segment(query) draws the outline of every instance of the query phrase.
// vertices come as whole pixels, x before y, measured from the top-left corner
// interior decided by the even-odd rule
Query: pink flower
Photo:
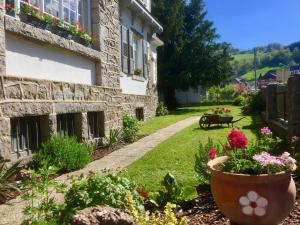
[[[267,127],[263,127],[262,129],[261,127],[260,133],[265,136],[269,136],[272,135],[272,131]]]
[[[212,161],[215,157],[217,153],[217,150],[215,149],[210,149],[208,153],[209,156]]]
[[[234,148],[244,149],[248,143],[248,140],[245,135],[241,132],[237,130],[233,130],[228,134],[227,138],[231,147]]]

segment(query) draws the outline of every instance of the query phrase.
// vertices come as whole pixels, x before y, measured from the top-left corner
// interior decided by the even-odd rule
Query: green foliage
[[[158,72],[160,75],[158,78],[158,86],[163,93],[168,107],[176,107],[175,88],[186,89],[193,86],[201,85],[206,87],[226,82],[231,74],[231,64],[230,66],[231,57],[229,53],[231,49],[229,45],[225,43],[216,43],[218,36],[212,22],[206,18],[206,12],[203,0],[193,0],[189,1],[179,0],[175,1],[155,0],[153,3],[153,14],[161,22],[164,29],[163,33],[160,35],[160,39],[166,44],[158,49]]]
[[[156,110],[156,116],[163,116],[168,115],[169,112],[167,108],[164,104],[164,102],[159,102],[158,106]]]
[[[111,129],[109,133],[109,135],[107,139],[107,143],[108,147],[112,147],[121,140],[122,136],[122,130],[118,129]]]
[[[241,95],[239,96],[238,96],[235,98],[234,99],[232,104],[236,106],[242,106],[243,105],[245,101],[245,97]]]
[[[43,144],[41,149],[34,157],[34,161],[38,167],[48,166],[46,167],[52,166],[57,168],[61,171],[70,171],[81,168],[88,164],[91,158],[91,151],[89,146],[83,143],[79,143],[75,138],[76,137],[61,136],[53,137]]]
[[[127,199],[126,209],[133,217],[136,223],[140,225],[187,225],[188,221],[186,217],[184,217],[179,220],[177,219],[175,214],[173,211],[173,205],[169,203],[166,206],[163,214],[153,213],[148,212],[150,211],[141,211],[136,207],[136,203],[132,197],[132,196],[128,195],[126,201]]]
[[[150,202],[151,201],[157,208],[162,209],[165,207],[168,202],[170,203],[177,204],[182,198],[183,191],[182,187],[178,184],[176,178],[171,173],[167,173],[161,183],[161,186],[159,191],[152,194]]]
[[[132,196],[136,203],[138,207],[141,207],[142,202],[142,198],[137,194],[135,184],[131,182],[126,178],[119,176],[115,174],[109,174],[105,176],[101,174],[97,173],[90,176],[82,176],[77,179],[73,178],[72,185],[68,191],[65,196],[65,202],[66,206],[65,213],[67,215],[71,215],[77,210],[83,209],[87,207],[102,205],[103,206],[107,206],[115,208],[124,208],[126,203],[126,197],[128,194]]]
[[[54,193],[59,192],[63,192],[65,188],[65,185],[59,183],[53,179],[50,179],[52,175],[56,174],[57,169],[53,167],[42,167],[38,171],[30,170],[31,179],[27,180],[23,182],[23,188],[24,188],[29,190],[22,195],[22,199],[26,201],[27,205],[24,209],[25,218],[22,223],[22,225],[53,225],[64,224],[59,221],[62,215],[63,205],[58,203],[53,196]]]
[[[228,85],[226,86],[220,90],[220,95],[221,99],[225,100],[229,100],[233,99],[233,98],[235,94],[235,89],[234,85]]]
[[[244,105],[244,110],[250,112],[263,112],[265,109],[266,105],[262,97],[260,92],[254,92],[250,94],[249,94],[245,100]]]
[[[204,144],[201,142],[199,142],[199,145],[197,154],[195,156],[195,170],[198,176],[199,180],[201,184],[209,184],[210,179],[211,175],[209,171],[207,166],[207,162],[210,160],[208,152],[212,149],[222,149],[219,144],[216,144],[214,143],[212,138],[208,138],[208,140],[206,144]]]
[[[21,161],[18,161],[11,166],[7,168],[5,164],[5,162],[0,162],[0,201],[3,200],[5,200],[7,196],[6,193],[9,191],[19,191],[19,190],[16,183],[10,180],[10,178],[20,171],[20,167],[19,166]]]
[[[123,126],[123,132],[122,137],[123,135],[123,140],[126,142],[132,142],[136,140],[139,129],[139,125],[137,120],[131,116],[130,116],[126,114],[122,116]]]

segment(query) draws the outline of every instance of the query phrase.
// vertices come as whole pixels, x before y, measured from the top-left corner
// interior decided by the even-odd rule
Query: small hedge
[[[35,155],[34,160],[35,164],[39,167],[45,166],[45,165],[49,166],[53,166],[57,168],[61,171],[70,171],[82,168],[90,162],[91,158],[91,152],[90,148],[86,144],[77,142],[76,137],[60,136],[53,137],[43,144],[41,150]]]

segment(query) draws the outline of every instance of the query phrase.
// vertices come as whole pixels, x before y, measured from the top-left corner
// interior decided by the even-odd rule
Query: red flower
[[[231,146],[227,143],[225,145],[225,150],[227,151],[231,150]]]
[[[217,153],[217,150],[216,149],[212,149],[210,150],[209,150],[208,154],[211,160],[213,160],[215,157]]]
[[[6,4],[5,5],[5,9],[8,10],[12,9],[12,5],[8,3]]]
[[[149,199],[149,193],[142,188],[141,187],[137,187],[136,189],[137,193],[145,199]]]
[[[243,133],[237,130],[232,130],[227,137],[227,138],[229,141],[231,147],[234,148],[238,148],[242,149],[245,148],[248,143],[248,140]]]
[[[44,14],[41,10],[40,12],[39,10],[38,15],[42,17]]]

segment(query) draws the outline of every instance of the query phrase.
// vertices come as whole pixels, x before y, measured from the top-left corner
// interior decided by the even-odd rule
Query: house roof
[[[123,0],[119,2],[124,5],[134,11],[138,17],[142,18],[143,22],[151,27],[155,32],[160,33],[164,30],[163,29],[162,25],[158,22],[156,18],[154,18],[152,14],[147,9],[144,5],[143,5],[137,0]]]
[[[276,79],[277,76],[276,71],[277,70],[271,70],[269,71],[264,75],[263,76],[258,78],[258,80],[272,79],[272,78]]]

